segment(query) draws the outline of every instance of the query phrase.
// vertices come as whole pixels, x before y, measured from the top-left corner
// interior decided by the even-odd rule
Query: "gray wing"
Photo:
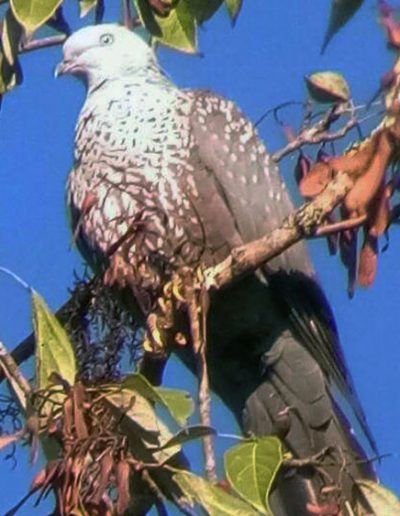
[[[249,242],[260,237],[279,226],[285,217],[293,210],[293,206],[276,164],[272,160],[253,125],[239,110],[233,102],[206,91],[195,91],[191,93],[194,97],[191,119],[191,129],[201,160],[212,173],[230,210],[244,242]],[[313,271],[305,245],[300,243],[268,264],[270,269],[301,270],[310,275]]]
[[[280,176],[277,165],[273,162],[252,124],[237,108],[234,103],[207,91],[192,91],[193,105],[190,124],[197,153],[207,170],[211,173],[223,199],[228,207],[241,238],[245,242],[249,242],[276,228],[293,209],[293,205]],[[327,301],[314,277],[314,272],[305,245],[301,242],[272,261],[267,267],[267,276],[271,292],[282,313],[290,320],[293,330],[321,369],[328,384],[335,384],[352,408],[373,449],[376,449],[341,352],[334,317]]]

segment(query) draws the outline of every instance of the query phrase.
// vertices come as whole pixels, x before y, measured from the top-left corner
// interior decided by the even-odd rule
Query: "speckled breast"
[[[67,192],[73,228],[79,247],[89,260],[88,254],[97,257],[99,250],[103,256],[115,251],[119,244],[128,240],[130,246],[129,259],[153,254],[170,259],[177,257],[176,249],[184,244],[184,231],[178,220],[185,218],[190,210],[190,203],[181,187],[181,177],[189,163],[190,145],[189,116],[184,111],[190,109],[190,99],[173,87],[165,89],[163,97],[159,95],[159,86],[152,91],[151,84],[143,88],[138,83],[116,84],[112,83],[103,90],[90,95],[81,113],[76,132],[75,164],[68,181]]]

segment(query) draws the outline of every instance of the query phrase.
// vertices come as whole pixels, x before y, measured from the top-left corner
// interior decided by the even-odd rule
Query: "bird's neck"
[[[87,94],[89,96],[97,92],[102,92],[110,88],[114,88],[116,84],[129,84],[138,89],[155,87],[161,90],[166,90],[175,89],[175,87],[162,70],[155,63],[150,63],[147,67],[134,67],[134,66],[126,68],[123,73],[110,75],[110,76],[96,73],[89,75],[87,85]]]

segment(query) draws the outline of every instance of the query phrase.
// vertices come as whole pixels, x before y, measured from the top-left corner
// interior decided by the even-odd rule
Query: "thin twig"
[[[140,26],[142,26],[142,22],[138,16],[134,16],[132,12],[131,0],[122,0],[123,21],[123,25],[130,30],[131,30]]]
[[[131,4],[130,0],[122,0],[123,19],[123,23],[126,28],[131,29],[132,27],[132,19]]]
[[[21,44],[19,50],[21,54],[30,52],[55,46],[62,45],[65,41],[67,39],[67,35],[55,35],[57,36],[52,36],[39,39],[31,40]]]
[[[319,237],[324,237],[328,235],[335,234],[351,229],[357,228],[361,226],[365,223],[367,219],[367,215],[362,215],[358,217],[351,218],[330,224],[322,226],[316,230],[314,236]]]
[[[334,132],[330,132],[322,128],[325,122],[326,121],[321,121],[314,126],[303,131],[294,139],[287,144],[286,146],[272,154],[272,159],[276,162],[280,162],[284,157],[305,145],[313,144],[313,145],[337,140],[342,138],[351,130],[356,127],[359,123],[358,119],[352,116],[341,128]]]
[[[32,392],[31,386],[20,370],[17,364],[2,342],[0,340],[0,368],[3,370],[4,374],[10,382],[13,389],[23,407],[26,408],[27,403],[31,396]]]
[[[192,278],[189,278],[190,285],[185,285],[185,296],[187,304],[193,345],[195,355],[198,369],[197,373],[199,385],[198,391],[199,401],[199,407],[201,423],[206,426],[211,427],[211,402],[206,350],[206,320],[208,308],[207,291],[203,288],[200,293],[199,299],[195,288],[192,283]],[[205,469],[208,480],[213,483],[217,483],[216,463],[213,436],[205,436],[203,439],[203,448],[205,460]]]

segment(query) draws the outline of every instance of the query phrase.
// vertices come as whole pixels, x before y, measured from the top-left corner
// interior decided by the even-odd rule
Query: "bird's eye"
[[[107,34],[102,34],[100,37],[100,43],[103,45],[109,45],[113,43],[114,42],[114,38],[112,34],[106,33]]]

